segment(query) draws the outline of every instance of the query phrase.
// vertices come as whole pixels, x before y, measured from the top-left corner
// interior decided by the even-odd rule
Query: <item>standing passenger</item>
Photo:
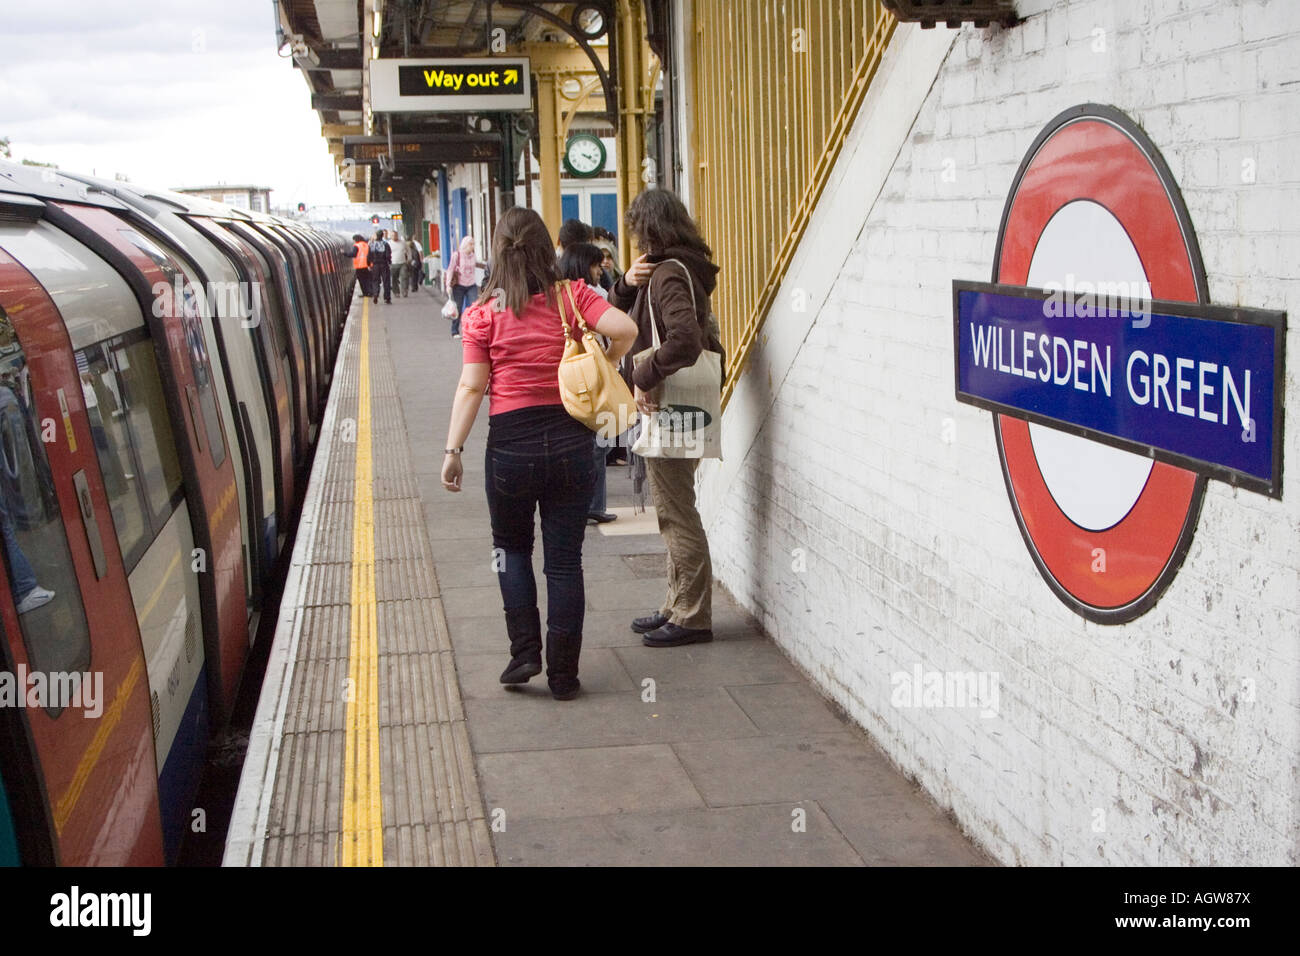
[[[411,278],[410,285],[410,292],[414,293],[419,291],[419,287],[422,280],[423,255],[419,244],[412,238],[407,240],[409,266]]]
[[[615,285],[609,296],[612,305],[628,309],[638,325],[637,353],[653,346],[648,298],[652,299],[662,345],[634,367],[632,375],[638,407],[645,415],[657,411],[660,385],[669,374],[694,364],[704,348],[723,354],[723,348],[712,328],[709,296],[716,286],[718,267],[712,263],[712,254],[682,202],[668,190],[658,188],[642,192],[627,208],[626,218],[630,234],[643,253]],[[668,592],[659,612],[632,621],[633,630],[644,634],[643,644],[656,647],[711,641],[711,564],[708,543],[696,505],[694,479],[699,462],[698,458],[645,458],[647,473],[660,529],[667,548]]]
[[[548,604],[546,651],[548,684],[555,699],[570,700],[579,693],[578,662],[582,641],[585,601],[581,556],[588,507],[592,494],[594,433],[566,412],[558,388],[558,368],[565,344],[556,283],[556,264],[550,235],[537,212],[514,206],[501,217],[494,237],[492,282],[465,315],[462,372],[453,403],[441,480],[447,491],[460,492],[463,473],[461,455],[487,387],[491,390],[485,474],[495,558],[512,658],[499,680],[505,684],[523,683],[541,671],[541,629],[532,559],[535,511],[540,508]],[[615,362],[629,349],[638,332],[629,317],[579,283],[572,286],[577,308],[588,325],[611,338],[608,356]],[[567,300],[563,306],[574,336],[580,333]]]
[[[560,257],[558,266],[560,278],[585,283],[592,292],[607,299],[609,294],[599,285],[603,253],[596,245],[579,242],[569,245]],[[607,459],[610,443],[598,437],[593,454],[596,471],[596,482],[587,517],[598,524],[616,520],[617,515],[607,512]],[[611,440],[616,444],[618,435]]]
[[[407,282],[408,254],[405,240],[396,231],[389,231],[390,239],[389,243],[392,261],[392,281],[393,289],[399,297],[405,297],[407,293]]]
[[[375,233],[374,241],[370,245],[370,258],[373,301],[378,304],[381,287],[383,292],[386,304],[391,304],[391,251],[387,242],[384,238],[384,231],[380,230]]]

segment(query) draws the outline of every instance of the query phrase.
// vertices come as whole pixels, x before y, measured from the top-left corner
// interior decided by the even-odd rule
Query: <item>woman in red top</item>
[[[594,433],[565,412],[558,389],[558,368],[565,342],[556,295],[556,265],[552,239],[537,212],[516,206],[501,217],[493,241],[493,272],[477,302],[466,311],[462,325],[464,364],[452,409],[441,481],[446,490],[460,492],[463,475],[461,455],[483,397],[490,385],[490,410],[485,476],[497,571],[511,646],[511,661],[499,680],[516,685],[541,672],[541,630],[532,560],[534,513],[540,507],[548,593],[546,655],[549,686],[555,699],[570,700],[579,693],[578,668],[585,604],[581,557],[588,507],[594,488]],[[629,350],[637,335],[635,322],[581,284],[574,284],[574,298],[586,324],[612,340],[607,353],[615,364]],[[573,316],[569,315],[573,334],[580,334]]]

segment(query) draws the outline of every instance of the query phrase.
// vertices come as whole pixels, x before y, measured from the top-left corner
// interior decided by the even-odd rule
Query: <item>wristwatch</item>
[[[460,454],[465,450],[463,445],[457,448],[449,448],[444,450],[445,454]]]

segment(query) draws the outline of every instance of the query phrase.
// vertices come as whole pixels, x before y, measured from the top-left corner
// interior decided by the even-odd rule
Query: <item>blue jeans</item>
[[[490,417],[486,456],[485,481],[498,579],[505,611],[537,605],[537,590],[532,564],[535,513],[540,509],[545,573],[548,586],[547,626],[549,631],[580,636],[585,618],[585,594],[581,561],[587,514],[595,480],[593,448],[595,434],[569,416],[561,406],[533,406]]]
[[[474,303],[478,296],[478,285],[463,286],[458,284],[452,286],[452,295],[457,307],[457,316],[452,322],[451,335],[459,334],[461,318],[467,305]]]
[[[29,593],[36,588],[38,583],[36,575],[22,549],[15,532],[14,524],[8,512],[0,504],[0,533],[3,537],[9,569],[12,576],[11,587],[16,602],[20,602]]]

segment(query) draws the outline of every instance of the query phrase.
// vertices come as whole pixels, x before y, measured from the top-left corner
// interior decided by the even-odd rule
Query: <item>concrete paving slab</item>
[[[624,747],[608,747],[484,754],[479,759],[480,779],[488,811],[505,810],[506,833],[513,822],[544,819],[580,818],[641,811],[658,811],[705,807],[701,798],[669,746],[663,745],[636,745]]]
[[[638,693],[585,694],[574,701],[557,702],[540,692],[510,695],[508,699],[477,699],[464,702],[472,743],[475,753],[611,746],[751,736],[760,733],[739,706],[720,687],[658,696],[656,703],[644,703]]]
[[[805,683],[776,683],[760,685],[728,687],[729,692],[759,728],[766,733],[774,734],[825,733],[843,730],[849,725],[833,712],[824,699],[812,688]]]
[[[729,642],[689,645],[673,648],[651,648],[642,645],[619,647],[615,651],[627,671],[638,683],[645,678],[653,678],[660,690],[790,682],[802,682],[802,677],[779,650],[766,641],[752,640],[731,647]]]
[[[564,820],[523,820],[495,835],[499,862],[505,865],[543,866],[564,860],[591,866],[856,866],[863,862],[820,807],[812,802],[797,807],[785,804],[719,809],[666,811],[654,813],[628,813]],[[794,831],[794,810],[803,810],[804,831]]]

